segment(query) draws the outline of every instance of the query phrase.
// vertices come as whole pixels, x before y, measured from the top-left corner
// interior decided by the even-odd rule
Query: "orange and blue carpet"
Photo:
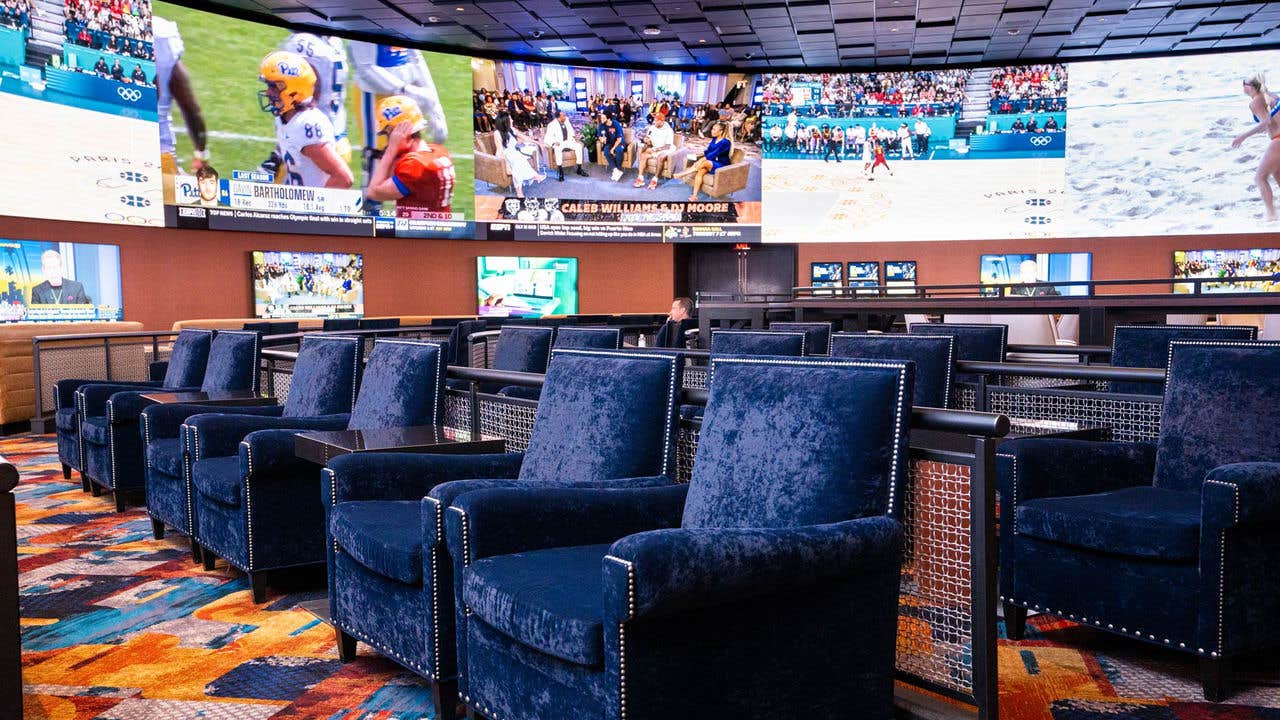
[[[304,607],[324,598],[322,589],[285,595],[273,593],[265,605],[253,604],[244,576],[222,564],[210,573],[193,564],[185,538],[152,539],[150,521],[140,508],[117,514],[110,498],[83,494],[78,479],[64,481],[50,436],[23,436],[0,439],[0,454],[18,467],[22,479],[16,490],[26,720],[258,720],[268,718],[343,720],[405,720],[431,718],[429,690],[417,677],[361,646],[358,660],[344,665],[338,661],[332,629]],[[999,642],[1001,718],[1020,720],[1280,720],[1280,690],[1274,676],[1254,678],[1225,704],[1212,706],[1201,699],[1194,660],[1051,618],[1035,617],[1023,642]]]

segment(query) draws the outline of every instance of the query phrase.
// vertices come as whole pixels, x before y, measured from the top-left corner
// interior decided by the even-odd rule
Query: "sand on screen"
[[[0,183],[7,214],[65,220],[160,226],[164,224],[159,162],[160,152],[156,122],[128,118],[5,93],[0,104],[0,127],[27,130],[0,133],[0,157],[6,158],[7,168]]]
[[[872,242],[1052,237],[1063,235],[1065,182],[1062,159],[1024,159],[890,161],[894,176],[878,169],[872,181],[863,176],[863,162],[826,163],[812,160],[767,160],[764,164],[764,240],[776,242]]]
[[[1280,226],[1262,224],[1263,206],[1253,179],[1269,140],[1260,135],[1249,138],[1239,150],[1230,148],[1232,140],[1253,125],[1241,81],[1259,71],[1267,74],[1273,92],[1280,88],[1280,51],[1257,52],[1072,64],[1068,107],[1067,168],[1070,234],[1079,236],[1259,232],[1275,232]]]

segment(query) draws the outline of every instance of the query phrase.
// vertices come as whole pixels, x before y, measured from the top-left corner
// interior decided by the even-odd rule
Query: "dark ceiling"
[[[1280,2],[1206,2],[1199,0],[634,0],[611,2],[592,0],[221,0],[193,5],[223,5],[253,14],[269,13],[288,23],[324,27],[490,53],[572,61],[718,67],[861,67],[982,63],[1215,50],[1280,44]],[[657,30],[656,35],[642,32],[648,25]]]

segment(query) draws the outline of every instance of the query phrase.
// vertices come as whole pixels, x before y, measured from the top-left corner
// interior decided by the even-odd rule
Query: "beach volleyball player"
[[[1243,91],[1250,99],[1249,105],[1254,123],[1253,127],[1235,138],[1231,146],[1236,149],[1251,136],[1261,134],[1270,139],[1255,175],[1255,181],[1264,204],[1266,222],[1276,222],[1277,215],[1271,181],[1273,177],[1280,184],[1280,117],[1280,97],[1268,91],[1263,74],[1257,74],[1243,81]]]

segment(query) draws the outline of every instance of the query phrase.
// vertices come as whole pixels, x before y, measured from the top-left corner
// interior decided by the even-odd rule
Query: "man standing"
[[[648,162],[651,158],[655,160],[657,165],[652,179],[648,185],[650,190],[656,190],[664,166],[669,162],[672,153],[675,149],[674,133],[671,127],[667,124],[665,115],[660,112],[654,117],[653,123],[648,130],[643,146],[639,153],[638,164],[638,176],[632,186],[638,188],[645,185],[645,176]]]
[[[81,283],[63,277],[63,264],[60,254],[54,250],[47,250],[41,256],[44,281],[33,287],[31,291],[30,305],[58,305],[91,304],[91,300],[87,296]]]
[[[896,134],[898,139],[901,155],[903,159],[914,158],[914,146],[910,130],[905,122],[900,124]]]
[[[927,122],[919,116],[914,123],[915,138],[919,155],[923,155],[928,152],[931,130]]]
[[[559,111],[556,118],[547,126],[543,138],[543,142],[550,150],[552,162],[557,168],[559,181],[564,181],[563,162],[563,155],[566,150],[573,151],[577,161],[576,174],[587,178],[588,174],[583,167],[585,161],[584,148],[578,140],[575,132],[564,111]]]

